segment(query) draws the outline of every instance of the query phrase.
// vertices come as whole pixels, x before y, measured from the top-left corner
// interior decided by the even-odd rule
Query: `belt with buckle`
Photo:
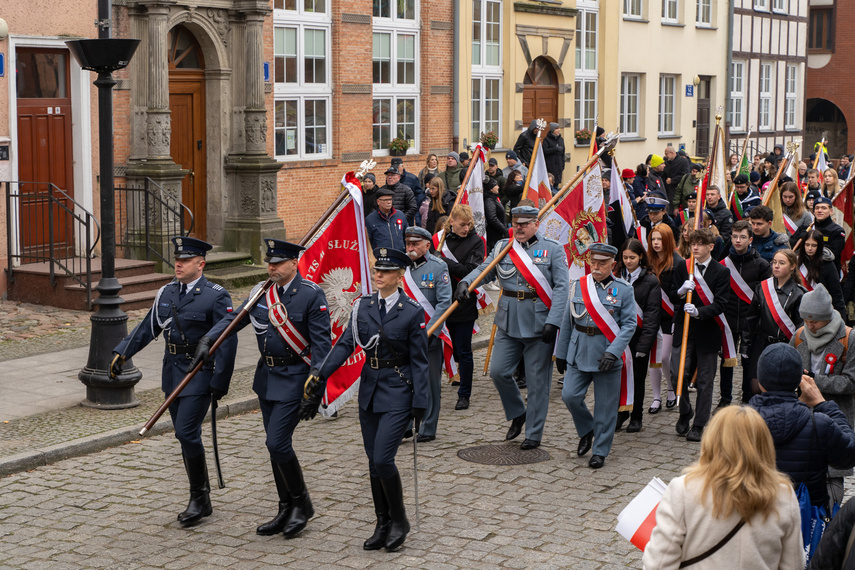
[[[510,297],[515,298],[518,300],[531,299],[535,299],[539,298],[538,294],[533,291],[511,291],[503,289],[501,291],[502,296]]]
[[[577,331],[584,333],[589,336],[600,335],[604,333],[598,328],[594,326],[583,326],[576,324],[575,327]]]
[[[262,355],[263,360],[268,367],[284,366],[291,365],[303,362],[302,358],[297,355],[287,356],[282,356]]]
[[[186,345],[180,345],[168,343],[166,345],[168,353],[173,355],[184,354],[191,355],[195,354],[198,344]]]
[[[408,364],[410,361],[407,356],[400,356],[400,357],[391,359],[369,358],[369,365],[372,369],[391,368]]]

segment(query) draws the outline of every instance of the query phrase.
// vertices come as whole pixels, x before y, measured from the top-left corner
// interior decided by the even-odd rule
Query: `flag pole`
[[[479,160],[479,156],[475,155],[472,159],[462,182],[457,192],[456,197],[451,209],[452,211],[459,203],[461,199],[463,191],[467,185],[477,160]],[[449,232],[446,228],[437,246],[436,251],[441,251],[445,240]],[[445,213],[450,219],[451,215],[451,211]],[[476,144],[476,151],[478,147]],[[484,152],[482,147],[482,153]]]
[[[749,127],[749,129],[744,142],[741,154],[739,161],[739,170],[741,170],[742,166],[744,160],[746,155],[750,137],[753,131],[753,127]],[[730,203],[732,199],[732,195],[735,191],[733,182],[728,180],[729,191],[727,197],[726,203],[730,208]],[[739,174],[739,171],[736,173]]]
[[[716,114],[715,142],[710,156],[709,167],[702,182],[702,187],[704,196],[698,196],[695,209],[695,230],[700,229],[700,224],[702,208],[702,202],[705,201],[705,196],[711,173],[715,165],[716,152],[720,152],[719,144],[720,138],[719,134],[721,114]],[[679,406],[681,398],[684,378],[688,336],[690,315],[684,311],[682,336],[676,392],[677,404]],[[694,253],[690,255],[689,274],[689,280],[694,282]],[[691,303],[693,290],[689,290],[686,295],[686,304]]]
[[[761,204],[767,206],[774,192],[777,188],[781,173],[786,170],[789,166],[792,156],[789,151],[788,151],[783,160],[783,165],[778,170],[768,189],[764,195]]]
[[[529,185],[533,174],[533,170],[537,155],[537,152],[540,146],[542,138],[542,134],[547,125],[545,120],[541,118],[536,120],[537,133],[525,180],[524,185],[525,197],[528,198]]]
[[[585,172],[589,168],[597,162],[602,154],[614,148],[618,141],[620,135],[612,135],[606,142],[570,180],[539,210],[538,221],[545,217],[558,202],[563,199]],[[507,254],[513,246],[513,237],[511,237],[506,245],[490,263],[469,285],[468,289],[470,293],[476,289],[487,274],[492,271]],[[436,321],[427,332],[428,338],[433,334],[459,305],[459,301],[454,301],[451,305]]]
[[[622,177],[620,177],[621,183],[627,202],[629,205],[634,223],[637,228],[639,225],[633,203],[630,197],[627,189]],[[612,158],[612,168],[619,172],[621,172],[619,168],[616,161],[615,151],[613,148],[609,153]]]
[[[824,146],[826,142],[826,137],[824,133],[820,143],[820,148],[816,154],[812,168],[815,169],[817,168],[820,156],[825,153]]]

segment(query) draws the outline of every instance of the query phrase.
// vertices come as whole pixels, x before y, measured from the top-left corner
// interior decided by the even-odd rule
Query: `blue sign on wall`
[[[685,96],[688,97],[693,97],[694,95],[694,85],[686,85],[685,90]]]
[[[5,75],[5,54],[1,53],[0,54],[0,77],[4,77]]]
[[[265,83],[270,82],[270,66],[269,62],[264,62],[263,65],[263,71],[264,81]]]

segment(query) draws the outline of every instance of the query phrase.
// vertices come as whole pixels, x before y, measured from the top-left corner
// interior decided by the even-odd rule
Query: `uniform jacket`
[[[356,349],[354,327],[362,344],[368,343],[370,338],[383,330],[376,347],[365,351],[366,360],[362,370],[358,398],[360,409],[378,413],[416,408],[426,409],[428,402],[428,367],[426,327],[423,308],[400,289],[398,301],[392,308],[388,308],[385,319],[381,319],[377,293],[361,297],[355,305],[350,322],[320,370],[322,377],[326,378],[341,366]],[[408,355],[409,363],[399,367],[397,372],[394,368],[371,368],[370,358],[389,359]]]
[[[734,264],[740,276],[745,280],[751,291],[755,291],[760,282],[772,276],[771,266],[759,254],[750,244],[745,254],[738,254],[732,246],[728,256]],[[750,330],[746,323],[751,304],[744,301],[731,290],[731,294],[725,310],[725,315],[735,340],[741,335],[744,340]]]
[[[160,289],[153,305],[140,324],[113,351],[130,358],[163,333],[165,342],[162,375],[162,390],[167,394],[171,393],[183,379],[187,372],[188,365],[195,352],[195,348],[184,354],[172,354],[169,346],[195,346],[214,324],[232,313],[232,300],[225,289],[208,281],[203,275],[191,290],[179,301],[180,284],[176,279]],[[233,370],[238,337],[232,336],[223,343],[214,354],[214,366],[205,365],[181,393],[181,396],[195,396],[207,394],[210,386],[227,393]],[[160,323],[164,323],[166,328],[161,328]],[[166,323],[172,317],[172,323]]]
[[[831,216],[823,220],[817,220],[815,223],[815,229],[819,230],[823,235],[824,247],[828,248],[834,255],[834,263],[839,271],[841,268],[841,257],[845,244],[845,232],[842,227],[834,222]]]
[[[635,332],[629,344],[633,353],[640,352],[648,355],[654,346],[659,329],[661,316],[664,312],[661,308],[661,288],[658,280],[655,275],[642,268],[640,276],[632,283],[636,305],[642,310],[642,327]]]
[[[675,220],[669,214],[665,213],[660,223],[665,223],[671,229],[675,239],[675,241],[679,241],[680,232],[680,228]],[[641,226],[645,228],[648,236],[652,233],[652,224],[648,213],[640,222]]]
[[[452,300],[452,292],[450,278],[446,262],[429,252],[425,257],[415,261],[411,269],[411,273],[416,284],[434,309],[434,316],[428,323],[426,329],[429,329],[451,304]],[[442,330],[440,326],[434,335],[438,337]]]
[[[796,490],[800,483],[805,483],[810,494],[811,503],[818,506],[826,504],[828,498],[826,486],[828,466],[844,469],[855,466],[855,434],[837,404],[832,401],[823,402],[812,409],[800,401],[795,394],[776,391],[762,393],[752,397],[748,404],[758,411],[765,421],[771,433],[775,447],[777,469],[791,477]]]
[[[602,282],[594,282],[594,288],[600,300],[619,326],[620,332],[611,343],[602,333],[591,336],[576,329],[575,325],[599,328],[588,313],[584,303],[579,279],[574,279],[570,288],[570,299],[561,324],[556,354],[567,361],[568,365],[582,372],[597,372],[599,368],[599,360],[606,351],[618,357],[614,370],[619,369],[622,364],[620,357],[632,338],[636,331],[636,302],[632,286],[622,279],[612,278]]]
[[[847,276],[842,286],[844,299],[845,302],[855,301],[855,255],[850,260],[848,266],[848,271]]]
[[[560,327],[568,296],[569,274],[564,250],[561,245],[536,233],[523,247],[531,258],[534,264],[546,278],[553,290],[552,305],[550,309],[538,298],[520,300],[503,295],[499,297],[497,310],[494,323],[512,338],[534,338],[540,336],[546,323]],[[532,291],[526,280],[517,270],[508,254],[485,276],[484,283],[498,279],[502,289],[509,291]],[[462,280],[470,283],[485,269],[507,244],[508,240],[506,237],[498,242],[485,260]]]
[[[301,359],[293,364],[269,367],[264,356],[286,357],[295,355],[293,351],[270,323],[266,297],[262,297],[250,311],[236,326],[235,334],[249,324],[253,325],[261,357],[256,368],[253,390],[261,399],[284,402],[298,400],[303,397],[303,388],[311,366]],[[331,329],[328,306],[324,292],[318,285],[303,278],[299,272],[280,297],[288,312],[288,318],[296,329],[308,342],[307,352],[310,358],[312,368],[317,368],[330,351],[331,341]],[[236,316],[236,311],[219,322],[207,334],[215,340]],[[258,283],[252,291],[251,296],[264,284]]]
[[[713,294],[713,305],[706,305],[697,293],[693,291],[692,302],[698,309],[699,314],[697,318],[689,317],[689,335],[695,339],[696,350],[703,353],[718,352],[721,348],[721,331],[714,317],[725,311],[732,293],[729,280],[730,276],[729,269],[712,259],[709,264],[703,276]],[[675,293],[676,300],[672,300],[675,306],[675,324],[673,336],[673,347],[681,346],[684,317],[685,297],[680,297]],[[675,282],[680,286],[688,277],[688,271],[685,262],[675,268]]]
[[[404,237],[404,232],[409,225],[404,214],[400,211],[393,207],[387,215],[378,210],[369,215],[365,221],[367,234],[373,248],[384,247],[397,249],[403,251],[405,250]]]
[[[678,570],[680,562],[702,555],[718,543],[734,528],[740,519],[739,512],[734,512],[726,519],[713,518],[711,504],[703,505],[699,498],[701,481],[695,479],[687,482],[684,475],[672,480],[661,499],[656,514],[656,524],[643,555],[643,569],[648,570]],[[766,518],[763,513],[756,513],[722,548],[703,560],[690,566],[691,570],[754,569],[803,570],[805,563],[801,530],[801,521],[798,499],[790,486],[781,485],[774,507],[775,511]]]
[[[750,212],[754,207],[761,205],[761,199],[758,192],[750,188],[744,197],[742,197],[734,191],[735,199],[740,200],[740,203],[743,210],[742,219],[747,219]]]
[[[746,324],[747,336],[743,336],[743,341],[748,342],[756,340],[764,344],[776,342],[789,342],[775,321],[762,290],[762,284],[758,284],[754,290],[754,295]],[[775,285],[774,292],[785,312],[797,329],[802,326],[803,321],[799,313],[799,309],[802,297],[807,290],[793,279],[788,280],[781,288],[777,287],[777,280],[773,279]]]

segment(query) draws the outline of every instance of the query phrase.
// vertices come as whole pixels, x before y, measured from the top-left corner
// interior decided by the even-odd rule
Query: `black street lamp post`
[[[140,405],[133,388],[140,378],[142,373],[129,362],[124,372],[114,378],[109,375],[113,349],[127,334],[127,314],[120,308],[124,300],[118,295],[122,287],[115,275],[115,222],[112,89],[116,84],[111,72],[126,67],[138,46],[139,40],[110,38],[111,0],[98,0],[99,38],[67,41],[68,47],[83,69],[98,72],[98,77],[94,84],[98,89],[99,117],[100,203],[102,252],[100,280],[96,288],[100,295],[94,302],[99,308],[90,318],[92,325],[89,355],[86,367],[79,372],[78,377],[88,387],[83,405],[104,409],[120,409]]]

